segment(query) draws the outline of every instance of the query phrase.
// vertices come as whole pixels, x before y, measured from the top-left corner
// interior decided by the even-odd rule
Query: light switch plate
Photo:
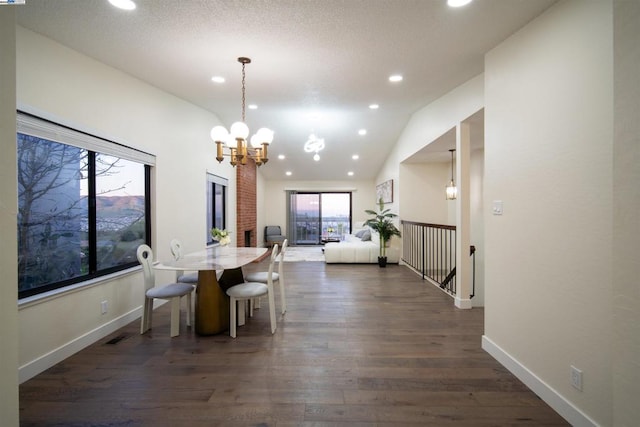
[[[503,213],[503,202],[500,200],[494,200],[492,204],[492,211],[493,215],[502,215]]]

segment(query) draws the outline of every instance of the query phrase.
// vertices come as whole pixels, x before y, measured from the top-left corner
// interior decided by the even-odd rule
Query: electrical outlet
[[[108,310],[108,302],[109,301],[105,300],[101,302],[101,314],[106,314]]]
[[[570,379],[571,385],[575,388],[580,391],[582,391],[582,374],[583,374],[581,370],[572,365],[570,366],[571,370]]]

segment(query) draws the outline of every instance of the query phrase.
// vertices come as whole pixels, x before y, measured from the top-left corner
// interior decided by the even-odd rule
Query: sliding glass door
[[[350,233],[351,225],[351,193],[347,192],[340,193],[310,192],[302,192],[290,191],[288,199],[288,232],[291,243],[295,245],[315,245],[330,241],[339,241],[343,239],[344,235]]]

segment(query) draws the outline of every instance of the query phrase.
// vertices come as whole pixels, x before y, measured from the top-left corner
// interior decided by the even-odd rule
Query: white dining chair
[[[186,273],[180,270],[176,270],[176,281],[179,283],[188,283],[194,285],[196,285],[198,281],[198,272]],[[180,240],[176,239],[172,239],[170,243],[170,247],[172,255],[175,261],[177,261],[182,258],[184,254]]]
[[[143,266],[144,284],[144,300],[143,311],[141,321],[141,335],[152,328],[153,299],[162,299],[171,301],[171,317],[170,336],[174,337],[179,335],[180,311],[180,302],[183,296],[187,296],[187,317],[186,322],[187,326],[191,326],[191,295],[195,289],[193,285],[186,283],[171,283],[163,286],[155,287],[155,273],[152,265],[153,255],[152,249],[147,245],[143,244],[138,247],[137,252],[137,256],[139,263]]]
[[[281,302],[281,313],[285,315],[286,309],[285,280],[284,275],[284,269],[283,267],[285,254],[288,243],[288,239],[283,240],[282,248],[278,256],[278,272],[272,274],[272,280],[279,283],[279,290]],[[254,282],[267,283],[268,279],[268,271],[260,271],[258,272],[249,273],[245,276],[245,280],[249,282]],[[259,298],[256,302],[256,305],[259,309],[260,303]]]
[[[275,261],[278,255],[278,245],[274,243],[270,260],[269,269],[267,273],[267,283],[255,282],[248,281],[229,287],[226,292],[230,299],[230,336],[235,338],[236,334],[238,319],[238,305],[241,304],[240,314],[244,319],[244,306],[247,302],[251,303],[252,300],[264,296],[268,296],[269,311],[272,335],[275,332],[277,325],[276,321],[273,279]]]

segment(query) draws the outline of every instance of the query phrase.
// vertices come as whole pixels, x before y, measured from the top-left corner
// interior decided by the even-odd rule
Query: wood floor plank
[[[570,425],[480,348],[484,314],[482,309],[456,310],[450,297],[398,264],[381,269],[374,265],[327,265],[321,262],[286,262],[287,314],[277,316],[278,328],[273,336],[270,331],[267,300],[239,330],[236,340],[225,334],[202,337],[184,326],[184,311],[180,336],[169,338],[169,305],[155,310],[152,330],[141,336],[138,320],[83,350],[20,386],[20,414],[22,426],[300,426],[512,426],[563,426]],[[265,261],[247,266],[247,271],[264,270]]]

